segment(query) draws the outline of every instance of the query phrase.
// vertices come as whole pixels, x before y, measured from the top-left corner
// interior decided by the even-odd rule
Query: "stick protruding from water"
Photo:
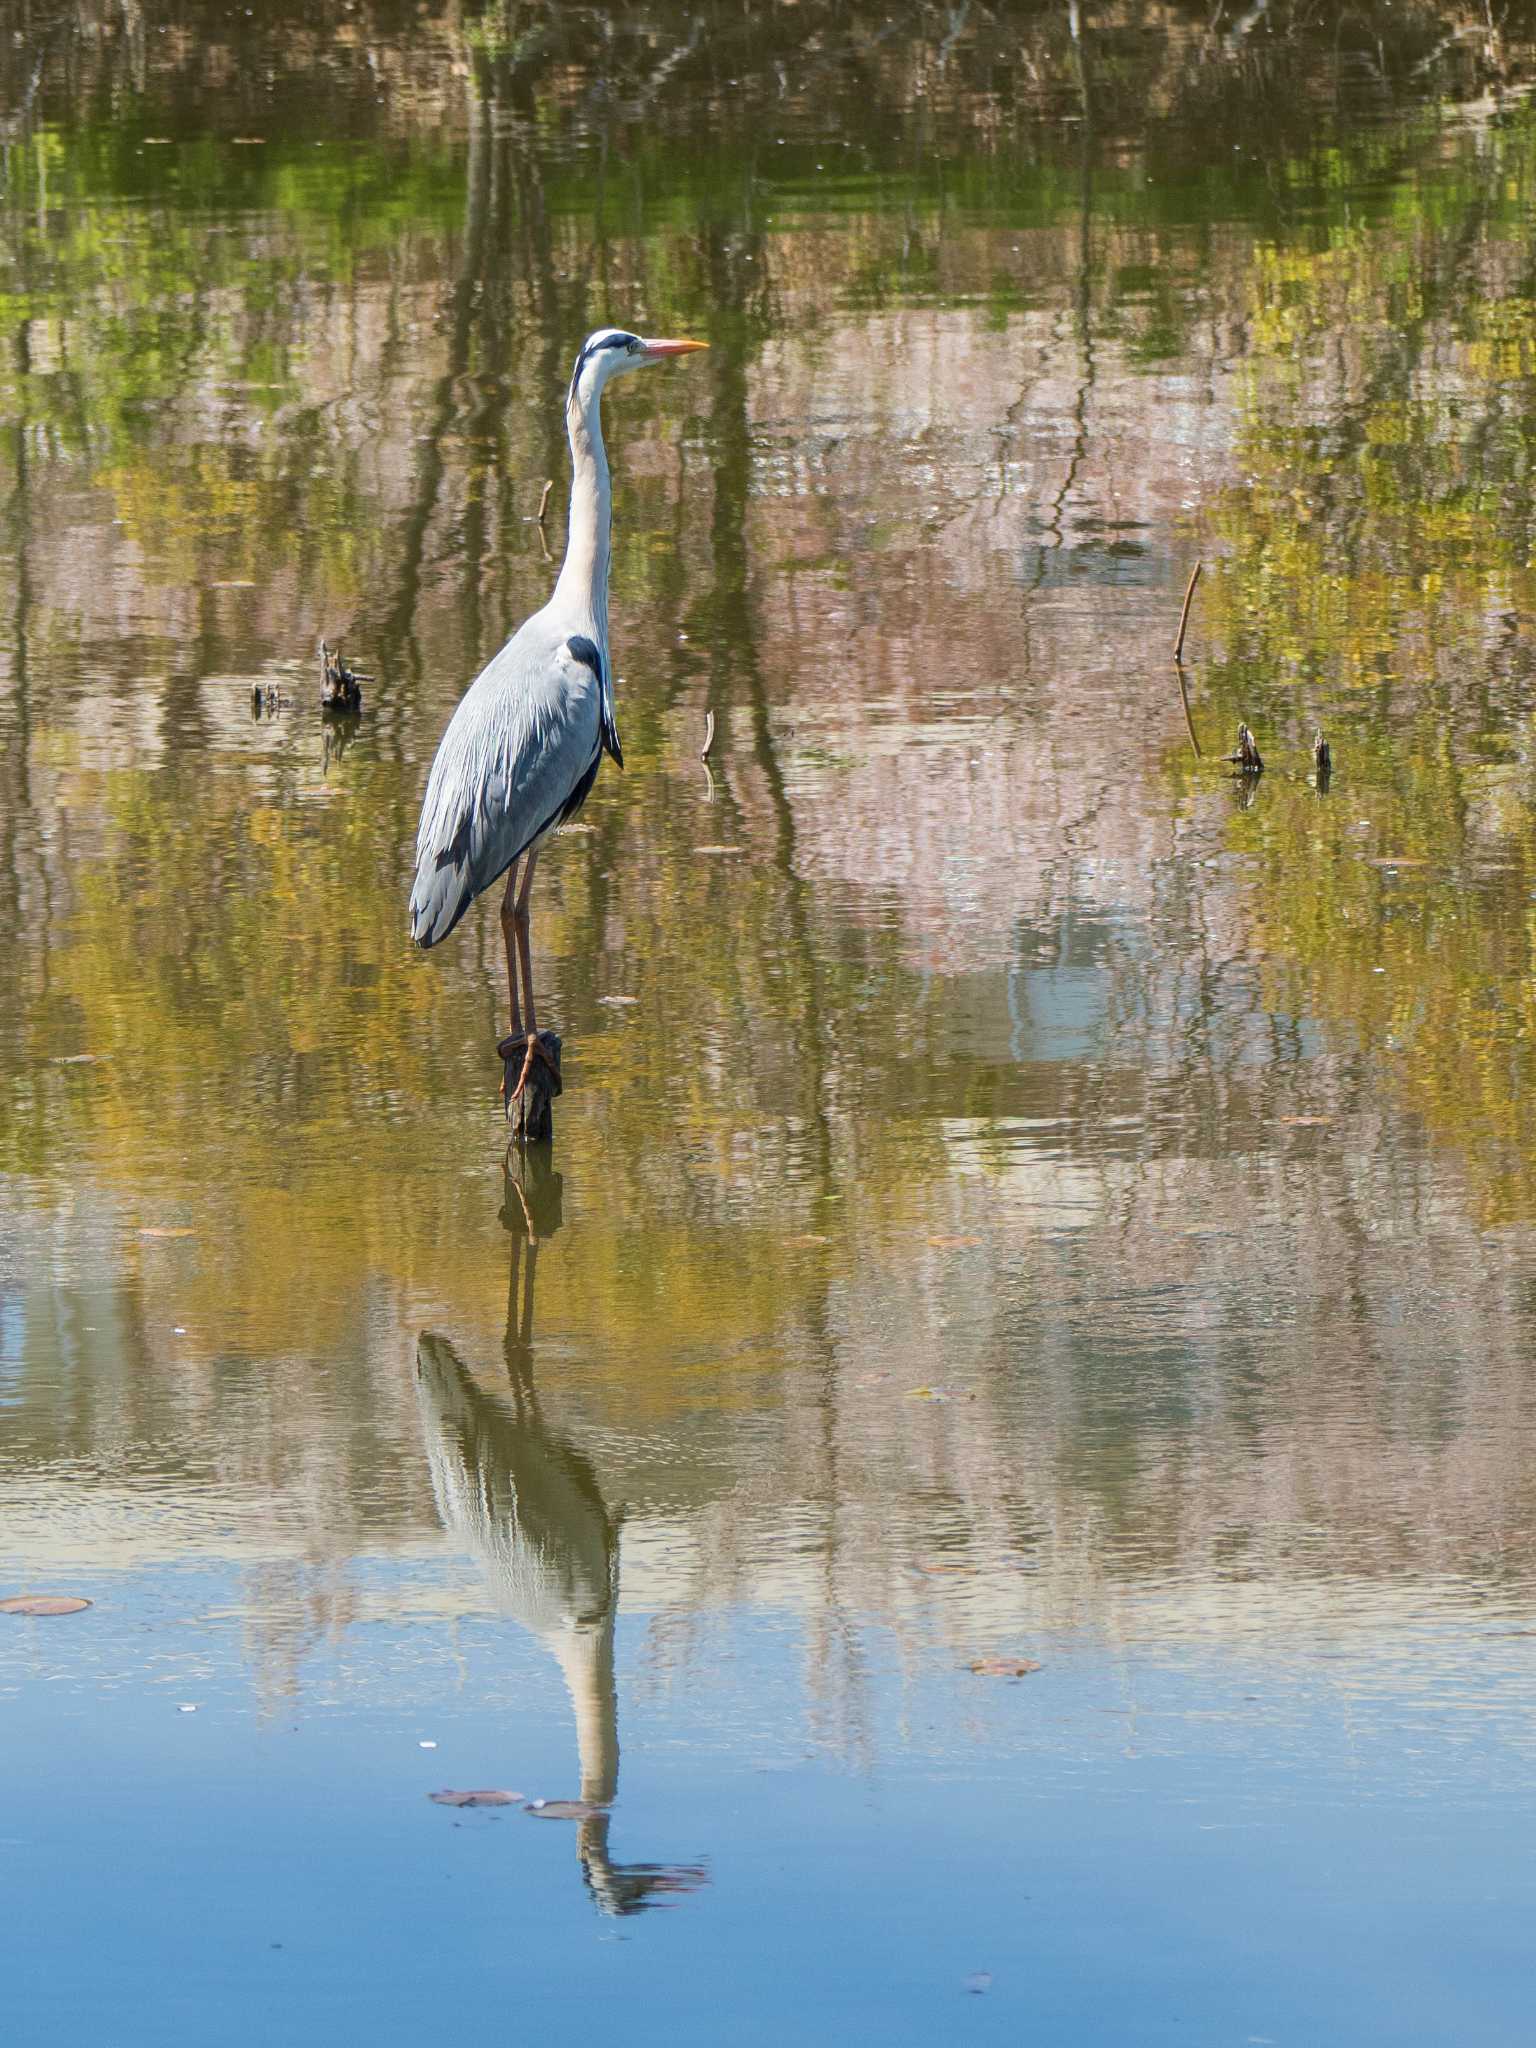
[[[1181,662],[1188,620],[1194,591],[1202,571],[1203,563],[1197,559],[1186,589],[1173,656],[1176,663]]]

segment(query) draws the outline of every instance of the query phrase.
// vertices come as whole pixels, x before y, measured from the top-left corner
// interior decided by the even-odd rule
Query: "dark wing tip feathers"
[[[574,659],[591,669],[600,686],[600,723],[601,745],[612,757],[619,768],[623,768],[623,756],[615,721],[611,712],[611,700],[605,685],[600,651],[588,637],[579,634],[569,635],[566,643]]]

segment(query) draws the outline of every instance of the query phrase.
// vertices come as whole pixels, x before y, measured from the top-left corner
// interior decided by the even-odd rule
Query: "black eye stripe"
[[[615,331],[604,335],[600,340],[584,344],[578,355],[573,372],[568,396],[573,400],[582,371],[589,359],[599,351],[618,348],[628,349],[638,344],[640,338],[625,331]]]
[[[578,358],[577,369],[581,367],[590,357],[599,351],[619,347],[627,348],[638,338],[630,334],[617,332],[604,336],[601,340],[584,345]]]

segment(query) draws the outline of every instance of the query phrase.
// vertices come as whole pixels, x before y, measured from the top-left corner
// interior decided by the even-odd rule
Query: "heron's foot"
[[[535,1058],[541,1058],[550,1069],[555,1078],[559,1079],[558,1064],[537,1034],[530,1034],[526,1041],[526,1049],[519,1077],[510,1097],[512,1104],[520,1100],[527,1086]]]
[[[542,1085],[541,1093],[557,1097],[562,1091],[559,1055],[561,1040],[552,1032],[524,1034],[515,1032],[499,1042],[497,1050],[504,1063],[503,1096],[508,1115],[522,1099],[528,1087],[535,1061],[540,1060],[549,1069],[550,1079]],[[514,1082],[512,1072],[522,1054]]]

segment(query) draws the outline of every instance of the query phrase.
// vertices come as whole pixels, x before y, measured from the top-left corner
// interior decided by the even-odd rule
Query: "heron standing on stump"
[[[522,1097],[535,1058],[556,1063],[538,1036],[531,973],[528,905],[538,848],[549,833],[573,819],[593,785],[604,749],[622,766],[608,645],[611,487],[600,422],[601,391],[614,375],[704,348],[700,341],[644,339],[627,331],[605,327],[589,336],[577,359],[565,406],[573,470],[566,555],[550,602],[523,624],[480,673],[457,705],[432,763],[418,832],[415,878],[410,901],[413,940],[426,948],[449,935],[476,896],[506,874],[501,910],[512,1022],[503,1057],[523,1046],[522,1066],[507,1107]]]

